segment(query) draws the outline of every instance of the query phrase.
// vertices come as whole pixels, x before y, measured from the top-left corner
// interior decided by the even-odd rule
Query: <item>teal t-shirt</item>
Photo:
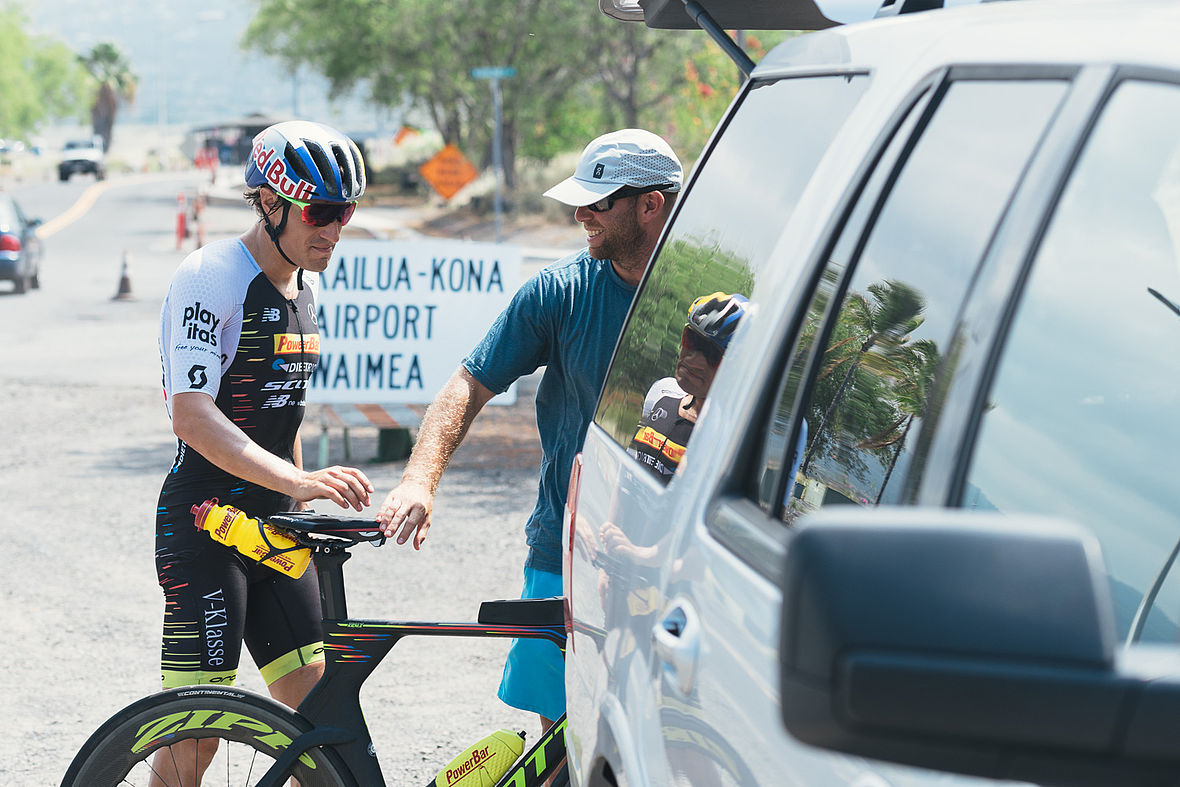
[[[489,390],[499,394],[520,377],[546,366],[536,397],[536,416],[543,453],[537,503],[525,528],[530,552],[526,565],[539,570],[561,573],[561,526],[572,461],[582,445],[598,399],[621,328],[636,290],[617,275],[609,261],[595,259],[584,250],[547,266],[521,286],[510,303],[462,365]]]

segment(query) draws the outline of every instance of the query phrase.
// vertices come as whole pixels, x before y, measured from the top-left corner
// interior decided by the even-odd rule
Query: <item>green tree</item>
[[[875,502],[880,504],[915,419],[925,416],[929,394],[941,359],[937,344],[932,340],[924,339],[899,347],[892,355],[894,365],[901,377],[895,378],[891,398],[901,417],[886,432],[875,435],[862,443],[863,447],[877,449],[892,447],[887,469],[879,489]]]
[[[43,123],[55,119],[80,117],[79,109],[85,92],[86,76],[76,62],[74,55],[63,43],[47,38],[30,36],[25,32],[26,20],[22,13],[10,6],[0,6],[0,29],[4,29],[5,43],[0,48],[0,137],[26,139]]]
[[[717,44],[701,32],[676,53],[678,58],[667,66],[678,71],[676,80],[662,74],[668,93],[663,109],[669,135],[678,140],[683,150],[694,154],[702,149],[744,81],[737,67]],[[741,45],[754,62],[758,62],[775,45],[799,33],[792,31],[759,31],[758,35],[743,34]]]
[[[93,132],[102,138],[104,151],[109,151],[113,129],[120,101],[134,102],[137,80],[130,68],[130,64],[118,47],[111,43],[104,42],[96,45],[85,55],[80,56],[80,61],[98,84],[91,107],[91,119]]]
[[[802,472],[807,472],[817,452],[831,441],[829,433],[835,415],[839,413],[845,427],[842,431],[865,440],[887,428],[889,414],[896,411],[884,390],[885,381],[902,377],[895,362],[897,352],[909,341],[909,336],[924,321],[925,299],[918,291],[903,282],[885,281],[868,284],[865,293],[850,292],[841,309],[833,339],[824,356],[825,366],[818,375],[811,419],[816,423],[802,467]],[[834,391],[822,384],[840,371],[844,372]],[[851,400],[841,407],[846,396]]]
[[[664,134],[671,125],[670,110],[683,75],[685,51],[712,44],[703,35],[656,31],[611,20],[586,0],[519,0],[513,3],[445,3],[432,0],[327,0],[314,4],[291,0],[260,0],[259,10],[244,36],[244,45],[280,59],[292,70],[305,64],[327,76],[338,90],[366,83],[376,104],[392,108],[414,107],[428,115],[446,142],[453,142],[482,162],[490,161],[493,115],[488,83],[470,77],[471,68],[510,65],[517,75],[502,82],[504,165],[508,188],[515,186],[517,155],[547,158],[557,152],[579,148],[593,136],[619,126],[643,126]]]

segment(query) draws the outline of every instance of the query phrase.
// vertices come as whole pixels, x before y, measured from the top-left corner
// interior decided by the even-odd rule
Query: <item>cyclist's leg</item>
[[[308,571],[298,580],[261,565],[251,568],[245,642],[267,685],[271,696],[295,709],[322,675],[324,668],[322,621],[318,579],[314,571]]]
[[[162,641],[161,672],[163,688],[202,684],[232,685],[235,680],[245,622],[246,573],[244,563],[229,549],[216,543],[184,520],[186,502],[167,507],[161,506],[157,515],[156,560],[159,581],[165,597]],[[156,771],[149,783],[154,787],[166,784],[196,785],[217,751],[217,738],[200,741],[187,740],[159,751],[153,761]]]

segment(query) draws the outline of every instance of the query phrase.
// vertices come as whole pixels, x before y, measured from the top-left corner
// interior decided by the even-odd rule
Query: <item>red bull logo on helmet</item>
[[[254,143],[251,155],[257,167],[267,181],[276,191],[289,198],[301,201],[309,201],[315,193],[315,187],[311,184],[288,175],[288,169],[283,160],[275,155],[275,149],[266,147],[260,139]]]

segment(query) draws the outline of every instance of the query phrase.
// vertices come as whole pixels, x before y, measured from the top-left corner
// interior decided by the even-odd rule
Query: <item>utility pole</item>
[[[502,104],[500,88],[500,79],[515,77],[515,69],[511,67],[486,67],[471,69],[472,78],[489,80],[493,100],[494,116],[493,163],[495,179],[494,196],[495,226],[495,238],[497,243],[502,243],[502,221],[503,205],[502,182]]]

